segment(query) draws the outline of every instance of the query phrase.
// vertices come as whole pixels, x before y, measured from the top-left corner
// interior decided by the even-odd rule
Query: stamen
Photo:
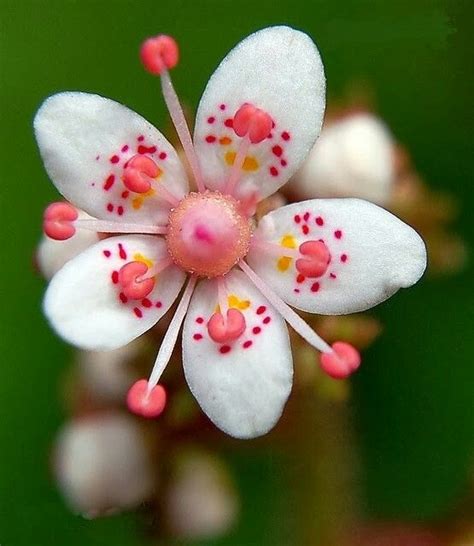
[[[172,258],[168,256],[164,258],[155,262],[153,266],[149,268],[145,274],[141,276],[136,279],[140,282],[154,277],[173,264]]]
[[[172,37],[164,35],[159,35],[148,39],[143,43],[140,52],[140,57],[145,68],[151,73],[155,75],[160,75],[165,68],[170,69],[177,65],[179,58],[179,50],[176,42]]]
[[[248,152],[251,143],[247,135],[240,143],[230,174],[224,189],[224,194],[233,195],[234,191],[236,185],[240,179],[242,172],[242,167]]]
[[[257,249],[273,256],[278,257],[286,256],[292,258],[296,258],[300,257],[300,250],[298,249],[283,246],[279,244],[267,241],[257,235],[253,235],[251,242],[251,247],[257,248]]]
[[[168,231],[167,226],[144,225],[131,223],[115,222],[91,219],[80,219],[73,222],[74,227],[77,228],[89,230],[101,233],[122,233],[133,234],[131,233],[145,234],[166,235]]]
[[[219,311],[213,314],[207,324],[208,333],[212,340],[218,343],[225,343],[231,342],[239,338],[245,330],[246,326],[246,322],[243,313],[237,309],[228,307],[228,299],[227,297],[228,291],[224,277],[218,277],[216,278],[219,307]]]
[[[262,110],[255,107],[249,103],[245,103],[235,114],[233,120],[233,128],[238,137],[244,137],[240,144],[227,182],[225,186],[224,193],[232,195],[236,185],[240,178],[242,173],[242,169],[250,144],[255,144],[259,143],[268,137],[272,129],[272,120],[270,116]]]
[[[49,205],[44,212],[43,229],[46,235],[52,239],[57,240],[66,240],[70,238],[75,234],[76,230],[73,223],[78,217],[78,213],[77,209],[68,203],[62,202],[57,202]]]
[[[233,127],[235,132],[239,137],[243,137],[247,135],[251,143],[254,144],[259,143],[268,137],[272,129],[272,120],[268,113],[246,102],[243,106],[241,106],[235,115],[233,121]]]
[[[336,379],[343,379],[348,377],[352,373],[359,368],[361,361],[360,353],[351,345],[347,343],[338,341],[333,344],[331,353],[323,353],[320,358],[321,362],[321,368],[330,376]]]
[[[299,251],[305,258],[296,259],[295,266],[299,273],[300,273],[306,277],[313,278],[322,276],[327,270],[331,257],[329,250],[325,243],[321,241],[307,241],[299,246]]]
[[[332,353],[333,349],[295,312],[255,273],[245,261],[241,260],[239,266],[253,283],[283,317],[296,332],[312,346],[323,353]]]
[[[154,288],[155,282],[154,277],[145,277],[145,275],[149,269],[145,263],[138,261],[134,261],[126,264],[119,270],[119,282],[122,288],[123,294],[128,298],[134,300],[141,300],[150,294]]]
[[[177,64],[179,57],[179,52],[177,43],[172,37],[161,35],[149,39],[144,42],[141,49],[141,59],[146,69],[150,72],[161,77],[161,82],[162,92],[171,117],[194,175],[199,192],[204,192],[205,188],[198,160],[184,114],[169,74],[168,69],[173,68]]]
[[[186,287],[181,300],[164,337],[156,360],[148,382],[148,392],[152,392],[153,388],[157,385],[160,378],[165,368],[168,363],[175,345],[180,329],[188,308],[190,300],[194,290],[197,281],[197,277],[191,276]]]
[[[167,398],[165,389],[161,385],[157,385],[150,390],[148,387],[148,381],[145,379],[141,379],[134,383],[134,384],[129,390],[127,396],[127,407],[135,414],[140,415],[146,418],[154,418],[159,416],[163,411],[165,407]]]
[[[160,173],[158,166],[149,156],[137,154],[128,161],[124,171],[122,179],[126,187],[131,191],[137,193],[146,193],[151,189],[152,184]],[[159,187],[158,196],[169,202],[172,206],[176,206],[179,201],[162,183]]]
[[[209,335],[214,342],[219,343],[231,342],[239,338],[245,330],[246,326],[245,318],[241,311],[234,308],[227,309],[226,317],[220,312],[214,313],[208,322],[207,327]]]

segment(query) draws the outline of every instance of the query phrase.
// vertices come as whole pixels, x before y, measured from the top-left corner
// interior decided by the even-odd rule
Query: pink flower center
[[[174,262],[185,271],[204,277],[215,277],[225,274],[248,253],[252,229],[250,220],[241,213],[239,207],[239,202],[229,195],[223,195],[219,192],[206,191],[202,193],[189,193],[169,214],[168,232],[166,238],[169,252]]]

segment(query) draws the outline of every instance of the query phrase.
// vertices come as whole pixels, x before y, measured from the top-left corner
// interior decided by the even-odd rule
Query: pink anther
[[[140,53],[141,60],[146,70],[153,74],[158,75],[165,69],[170,69],[177,65],[179,58],[179,49],[177,43],[172,37],[165,35],[158,35],[158,36],[147,39],[142,45]]]
[[[159,416],[164,410],[166,403],[166,392],[163,386],[159,385],[154,386],[151,390],[149,388],[147,379],[141,379],[134,383],[134,384],[129,390],[127,396],[127,405],[130,411],[146,418],[154,418]]]
[[[212,315],[207,325],[209,336],[217,343],[231,342],[239,338],[245,330],[246,324],[244,315],[237,309],[232,308],[227,310],[226,319],[225,321],[222,313],[218,312]]]
[[[141,279],[147,273],[148,267],[144,262],[134,261],[126,264],[119,270],[119,284],[121,285],[123,294],[128,298],[134,300],[139,300],[149,295],[153,289],[155,284],[154,278]]]
[[[335,342],[332,346],[333,352],[327,353],[322,353],[320,357],[321,367],[325,373],[336,379],[344,379],[359,368],[361,361],[360,353],[351,345],[345,342]]]
[[[151,187],[151,179],[157,177],[160,171],[156,163],[149,156],[137,154],[128,161],[122,177],[124,184],[130,191],[137,193],[145,193],[149,191]]]
[[[326,271],[331,257],[328,247],[321,241],[308,241],[300,245],[299,250],[304,257],[296,260],[295,266],[299,273],[300,273],[306,277],[313,278],[322,276]]]
[[[247,135],[251,143],[255,144],[260,142],[267,138],[272,129],[272,119],[266,112],[246,102],[236,113],[233,120],[233,128],[236,134],[240,137]]]
[[[57,202],[49,205],[44,212],[43,229],[45,234],[49,237],[56,240],[66,240],[70,238],[74,235],[76,230],[73,223],[78,217],[78,212],[71,204],[63,202]]]

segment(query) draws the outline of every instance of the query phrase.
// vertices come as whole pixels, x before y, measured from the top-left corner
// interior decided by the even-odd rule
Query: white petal
[[[386,203],[390,196],[394,178],[394,147],[393,140],[386,126],[375,116],[365,113],[350,116],[325,127],[306,161],[290,183],[290,187],[300,198],[331,197],[356,197],[365,199],[378,204]]]
[[[238,44],[221,63],[209,81],[200,103],[197,115],[194,140],[206,184],[212,188],[222,188],[230,170],[228,164],[240,140],[231,128],[226,125],[243,103],[250,103],[268,113],[276,124],[270,137],[259,144],[251,145],[248,155],[248,168],[237,188],[237,193],[240,197],[257,191],[261,198],[274,193],[295,171],[308,154],[320,131],[325,104],[325,79],[323,66],[316,46],[306,34],[284,26],[275,26],[256,32]],[[229,145],[227,138],[233,140]]]
[[[130,416],[114,412],[94,416],[68,423],[62,430],[56,443],[55,456],[55,473],[61,489],[72,509],[88,518],[132,508],[147,500],[153,491],[155,473],[142,430]]]
[[[288,243],[293,240],[296,248],[305,241],[323,240],[331,253],[331,261],[325,274],[318,278],[302,278],[295,267],[295,259],[280,262],[278,257],[262,254],[261,249],[254,248],[248,255],[248,262],[253,268],[287,303],[301,310],[323,314],[343,314],[365,310],[387,299],[401,288],[416,284],[426,268],[426,250],[423,240],[412,228],[387,211],[371,203],[356,199],[327,199],[305,201],[286,206],[271,212],[263,218],[255,234],[276,244]],[[281,256],[285,256],[285,250],[283,246]]]
[[[159,237],[140,235],[126,235],[106,239],[91,247],[65,265],[55,276],[50,283],[45,296],[44,305],[45,314],[58,334],[69,342],[82,348],[92,350],[110,350],[125,345],[152,327],[169,308],[177,296],[185,280],[185,273],[175,266],[171,266],[158,275],[155,287],[148,297],[140,301],[129,300],[122,303],[120,286],[117,282],[118,272],[123,265],[130,261],[148,260],[152,263],[166,256],[165,241]]]
[[[98,234],[90,230],[78,229],[72,238],[62,241],[54,240],[44,235],[39,243],[36,254],[38,267],[43,276],[48,280],[52,278],[56,272],[60,270],[64,264],[82,252],[87,248],[100,240]],[[83,211],[78,210],[78,219],[92,219],[89,215]]]
[[[187,177],[174,149],[161,133],[142,117],[126,107],[112,100],[92,94],[73,92],[64,92],[48,98],[37,112],[34,123],[37,140],[46,169],[57,188],[64,197],[96,218],[137,223],[166,223],[169,205],[158,196],[161,183],[179,198],[187,192]],[[162,173],[152,187],[154,193],[140,194],[129,192],[122,182],[124,163],[138,153],[146,153],[159,167]]]
[[[208,335],[206,324],[216,308],[217,298],[215,281],[202,281],[194,293],[184,324],[183,339],[183,360],[185,375],[191,390],[204,411],[216,426],[232,436],[242,438],[252,438],[265,434],[274,426],[280,416],[291,389],[292,381],[292,359],[287,329],[283,320],[263,297],[240,271],[233,271],[225,277],[227,288],[226,293],[236,297],[246,320],[246,331],[233,343],[216,344]]]

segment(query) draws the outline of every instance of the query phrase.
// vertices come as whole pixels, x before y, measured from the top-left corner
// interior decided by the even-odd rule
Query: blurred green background
[[[70,352],[50,331],[39,310],[45,283],[32,273],[32,252],[39,237],[42,209],[57,196],[41,165],[31,127],[34,112],[45,97],[59,90],[81,90],[99,93],[123,102],[160,126],[167,120],[157,84],[140,66],[136,51],[145,36],[163,32],[176,36],[181,46],[181,65],[172,73],[180,97],[194,108],[213,68],[235,43],[254,30],[281,22],[304,30],[318,42],[327,71],[329,98],[338,97],[352,80],[368,81],[375,92],[378,110],[398,139],[410,149],[417,167],[433,188],[449,190],[459,199],[463,209],[457,229],[467,240],[472,236],[472,60],[469,45],[470,2],[328,0],[150,1],[1,0],[0,39],[1,71],[1,199],[2,299],[0,390],[0,542],[1,546],[100,545],[132,546],[143,542],[135,514],[89,522],[69,513],[49,476],[49,451],[52,439],[64,416],[57,394],[58,382]],[[364,366],[354,381],[353,418],[361,444],[362,488],[368,514],[380,517],[429,520],[449,514],[466,489],[473,459],[473,310],[472,269],[456,276],[422,281],[416,288],[402,292],[376,310],[385,325],[384,334],[366,354]],[[281,461],[276,453],[234,447],[231,459],[245,505],[240,526],[230,537],[214,544],[291,544],[291,525],[300,507],[293,505],[286,494]]]

